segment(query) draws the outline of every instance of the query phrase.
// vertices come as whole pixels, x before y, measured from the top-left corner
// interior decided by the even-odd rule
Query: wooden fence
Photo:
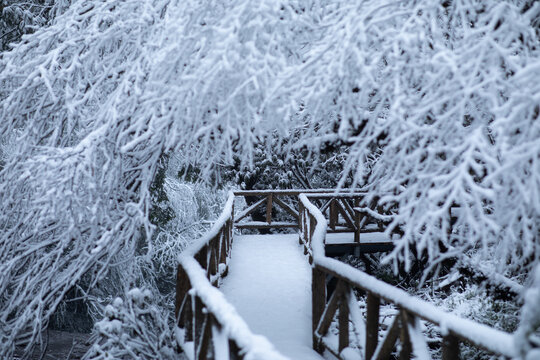
[[[299,228],[299,207],[298,198],[299,194],[305,194],[313,201],[319,204],[321,211],[327,213],[330,222],[328,232],[358,232],[359,226],[354,208],[359,205],[364,193],[353,193],[344,190],[339,192],[332,189],[309,189],[307,190],[255,190],[235,191],[234,195],[238,198],[243,197],[246,201],[247,206],[236,214],[234,226],[239,229],[254,229]],[[281,210],[286,219],[275,220],[275,210]],[[261,219],[253,219],[246,221],[248,217],[256,215]]]
[[[312,312],[313,346],[319,352],[326,350],[341,359],[348,353],[359,350],[350,348],[350,334],[355,335],[364,359],[390,359],[396,348],[396,342],[400,342],[400,359],[409,359],[413,353],[419,359],[430,359],[429,346],[421,330],[420,319],[430,322],[441,329],[442,360],[460,359],[459,342],[464,341],[499,356],[513,358],[517,356],[512,335],[445,312],[426,302],[411,296],[404,291],[392,286],[348,265],[324,255],[324,239],[326,235],[327,221],[322,212],[310,202],[307,196],[300,194],[300,241],[310,254],[310,261],[312,265]],[[380,326],[380,311],[381,301],[394,305],[399,310],[383,339],[379,342]],[[329,329],[337,314],[338,341],[335,345],[328,339]],[[356,293],[365,294],[367,306],[365,320],[359,308]],[[331,278],[337,279],[337,284],[330,296],[327,284]]]
[[[230,193],[223,212],[210,231],[182,253],[178,260],[176,283],[176,293],[175,312],[177,321],[176,340],[180,351],[187,353],[190,359],[241,359],[248,355],[258,359],[267,360],[285,360],[286,358],[277,352],[269,342],[263,337],[252,334],[246,324],[217,288],[221,277],[227,274],[227,265],[232,244],[233,212],[234,194]]]

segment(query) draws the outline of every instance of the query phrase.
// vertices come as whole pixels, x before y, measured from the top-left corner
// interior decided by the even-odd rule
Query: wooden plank
[[[275,228],[297,228],[299,224],[295,223],[275,222],[270,224],[263,222],[248,222],[244,223],[239,223],[234,225],[238,229],[254,229]]]
[[[266,220],[268,224],[271,224],[272,220],[272,210],[273,196],[274,195],[270,194],[265,198],[267,199],[266,210]]]
[[[313,341],[312,343],[313,349],[320,353],[321,353],[325,350],[321,348],[318,339],[316,335],[317,328],[325,309],[326,299],[326,274],[314,267],[312,269],[312,325]]]
[[[314,232],[316,227],[316,220],[310,213],[309,215],[309,238],[308,243],[311,247],[311,241],[313,237]]]
[[[247,208],[242,211],[235,220],[235,222],[238,222],[244,218],[249,215],[254,211],[262,204],[266,201],[266,198],[262,198],[262,199],[256,202]]]
[[[215,275],[218,273],[218,260],[219,242],[220,234],[218,234],[215,238],[210,241],[209,268],[209,274],[210,276]]]
[[[353,219],[350,217],[349,216],[346,211],[343,207],[341,203],[337,200],[335,201],[336,205],[336,209],[338,213],[340,213],[345,221],[350,227],[354,232],[355,228],[355,227]],[[336,218],[337,216],[339,214],[336,214]]]
[[[228,250],[228,245],[227,241],[228,231],[223,231],[220,238],[221,239],[220,244],[220,250],[219,263],[227,264]]]
[[[360,222],[360,214],[353,209],[354,214],[353,218],[354,218],[355,225],[354,242],[356,243],[360,243],[360,233],[361,229]],[[358,207],[360,202],[360,200],[358,199],[354,199],[354,207]]]
[[[366,192],[351,191],[351,189],[343,189],[339,190],[333,189],[273,189],[271,190],[235,190],[234,193],[235,196],[265,196],[269,194],[277,194],[283,196],[297,196],[300,194],[305,194],[309,197],[330,197],[334,196],[353,197],[361,197],[366,195]]]
[[[345,284],[345,290],[341,294],[341,299],[339,307],[338,323],[339,335],[339,341],[338,346],[339,354],[344,349],[349,346],[349,298],[350,288]]]
[[[400,313],[401,319],[400,334],[400,338],[401,348],[399,360],[407,360],[411,359],[412,353],[412,346],[408,329],[408,324],[413,321],[414,321],[413,317],[414,315],[407,313],[407,311],[401,308]]]
[[[348,200],[352,200],[350,199],[341,199],[341,202],[345,211],[347,211],[348,214],[351,219],[354,219],[355,215],[355,212],[353,208],[354,206],[355,205],[351,206],[348,201]],[[351,199],[354,201],[357,199]]]
[[[442,346],[442,360],[460,360],[460,345],[458,337],[451,334],[447,334],[449,335],[443,337]]]
[[[331,201],[329,209],[330,213],[329,214],[329,225],[330,229],[335,230],[337,223],[337,216],[336,205],[336,201],[335,199],[331,199]]]
[[[180,309],[182,305],[185,301],[185,299],[191,286],[189,278],[181,265],[178,265],[177,268],[176,286],[175,309],[175,315],[178,320],[179,316]]]
[[[273,197],[274,202],[282,208],[291,215],[297,220],[299,219],[299,213],[281,200],[276,196]]]
[[[319,209],[321,212],[322,213],[324,213],[329,206],[332,200],[333,199],[330,199],[326,201]]]
[[[366,303],[367,301],[366,338],[365,359],[371,359],[377,347],[378,340],[379,320],[380,298],[368,291]]]
[[[331,324],[335,314],[337,312],[339,303],[341,299],[345,284],[343,280],[339,280],[333,293],[327,305],[326,306],[315,332],[315,335],[320,338],[325,336]]]
[[[232,218],[230,219],[228,223],[228,230],[229,230],[226,235],[227,237],[227,245],[228,243],[227,250],[227,256],[229,255],[231,250],[233,239],[233,235],[232,230],[233,226],[233,222]]]
[[[203,327],[205,320],[205,315],[203,312],[204,305],[199,297],[195,295],[192,299],[193,309],[193,316],[194,320],[193,333],[195,358],[198,358],[196,353],[200,346],[202,342],[203,334]]]
[[[193,322],[193,303],[192,305],[193,296],[188,293],[186,297],[185,302],[183,309],[184,314],[183,316],[183,320],[185,332],[184,331],[185,338],[185,342],[193,341],[193,335],[194,331]]]
[[[210,314],[206,314],[205,319],[203,326],[202,333],[202,338],[199,346],[197,350],[196,358],[199,360],[207,360],[208,354],[209,345],[211,340],[212,334],[212,322],[213,316]]]

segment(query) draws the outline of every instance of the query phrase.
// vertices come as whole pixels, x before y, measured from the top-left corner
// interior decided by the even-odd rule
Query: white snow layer
[[[321,359],[320,355],[312,349],[311,316],[311,268],[298,243],[298,234],[277,234],[275,235],[248,235],[235,237],[229,269],[229,275],[225,278],[221,289],[228,301],[232,304],[254,333],[261,334],[268,338],[278,351],[292,359]]]

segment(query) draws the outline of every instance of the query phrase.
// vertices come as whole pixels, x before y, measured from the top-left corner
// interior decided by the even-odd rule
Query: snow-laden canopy
[[[241,154],[244,163],[251,163],[253,144],[270,134],[285,139],[294,131],[296,142],[284,141],[286,148],[317,147],[324,142],[339,141],[350,145],[347,172],[386,206],[398,205],[393,226],[400,226],[405,234],[389,259],[408,261],[411,250],[428,253],[432,263],[477,249],[483,260],[500,259],[497,271],[506,276],[526,275],[539,263],[540,185],[540,46],[538,32],[540,5],[529,1],[419,0],[403,2],[371,0],[356,2],[334,0],[279,2],[273,1],[77,0],[48,26],[26,36],[0,57],[0,132],[2,144],[2,167],[0,178],[0,353],[10,353],[16,340],[28,336],[34,340],[66,293],[84,277],[91,289],[120,253],[133,253],[137,240],[151,232],[149,187],[162,154],[174,150],[189,163],[198,163],[207,173],[216,164],[231,161],[233,152]],[[450,206],[460,205],[458,221],[449,232]]]

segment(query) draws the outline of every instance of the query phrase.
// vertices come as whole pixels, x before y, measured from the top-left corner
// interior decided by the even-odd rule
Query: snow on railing
[[[253,334],[234,308],[217,288],[220,278],[226,275],[232,240],[234,194],[230,192],[223,211],[221,215],[208,233],[193,244],[178,257],[177,283],[175,311],[177,320],[176,335],[177,344],[190,359],[205,359],[209,357],[220,359],[240,358],[254,360],[283,360],[288,359],[275,350],[273,346],[265,337]]]
[[[421,359],[429,358],[428,345],[422,333],[419,318],[439,326],[442,337],[442,347],[443,359],[459,359],[459,341],[464,341],[495,354],[510,358],[514,358],[518,356],[512,335],[446,312],[425,301],[415,298],[402,290],[390,285],[344,263],[325,256],[325,241],[327,226],[327,221],[319,209],[311,203],[306,195],[302,194],[299,196],[300,210],[300,242],[304,244],[313,266],[312,283],[313,341],[314,349],[320,352],[328,350],[339,358],[347,358],[356,351],[350,347],[349,334],[350,320],[353,325],[353,333],[362,338],[357,339],[363,350],[365,359],[389,359],[399,337],[401,345],[401,358],[408,358],[412,354]],[[379,308],[382,300],[398,306],[398,312],[383,341],[379,343]],[[338,314],[338,327],[339,331],[337,348],[327,340],[326,336],[336,313]],[[367,310],[365,323],[360,313],[354,289],[367,292]],[[331,296],[327,301],[326,276],[336,277],[338,282]]]

